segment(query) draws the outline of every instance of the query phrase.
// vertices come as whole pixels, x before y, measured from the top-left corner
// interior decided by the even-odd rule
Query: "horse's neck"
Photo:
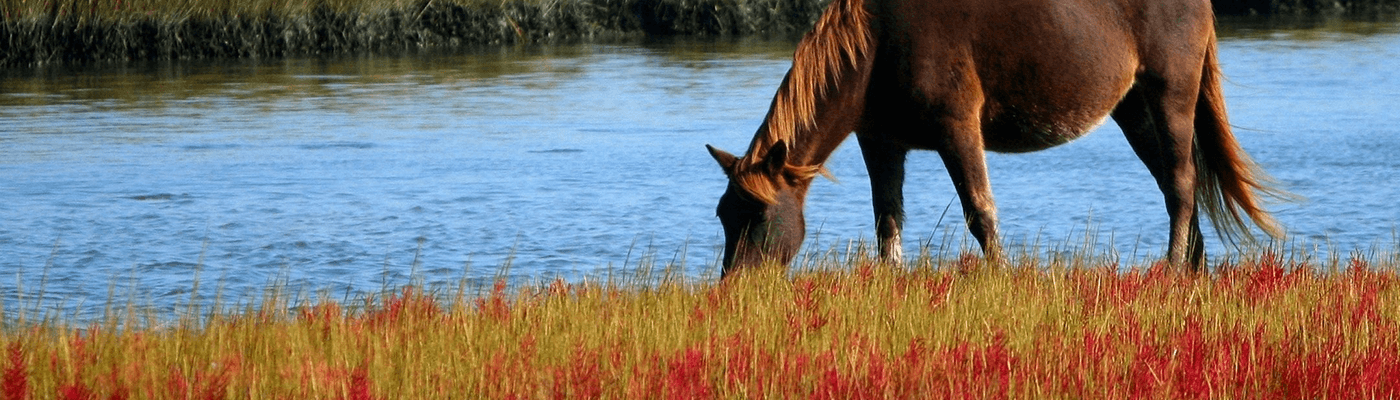
[[[795,140],[796,144],[790,146],[789,164],[804,166],[819,166],[824,164],[851,132],[835,132],[828,128],[825,132],[819,128],[801,130]]]
[[[800,128],[791,136],[782,139],[788,147],[788,164],[798,166],[823,165],[838,146],[842,143],[849,132],[842,134],[821,131],[817,126],[809,128]],[[777,141],[767,136],[769,122],[765,122],[756,134],[750,146],[749,153],[750,157],[761,157],[766,155],[768,149]]]
[[[843,79],[810,100],[810,117],[805,117],[786,109],[795,106],[796,102],[785,99],[792,92],[788,86],[792,83],[790,79],[785,79],[774,100],[769,112],[756,133],[748,151],[751,156],[763,156],[774,143],[781,140],[787,144],[789,155],[788,164],[800,166],[819,166],[825,163],[830,156],[853,131],[860,116],[859,110],[863,109],[863,90],[847,91],[865,83],[864,79],[850,80]],[[863,77],[854,71],[847,71],[844,77]]]
[[[768,147],[781,140],[789,145],[789,165],[819,167],[855,128],[864,107],[864,91],[868,83],[873,60],[874,33],[863,0],[833,0],[813,27],[797,45],[792,65],[775,95],[771,108],[750,149],[751,156],[762,156]]]

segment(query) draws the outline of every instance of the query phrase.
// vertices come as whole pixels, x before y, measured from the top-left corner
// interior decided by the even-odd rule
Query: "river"
[[[91,316],[111,299],[164,308],[218,297],[229,303],[254,298],[271,283],[337,298],[420,280],[438,288],[504,276],[515,281],[609,279],[667,266],[696,280],[716,277],[722,234],[713,209],[726,181],[703,145],[743,151],[791,60],[793,38],[739,39],[666,39],[481,49],[392,57],[171,62],[0,70],[0,292],[7,312],[37,305]],[[1220,55],[1230,116],[1242,145],[1283,187],[1303,200],[1270,205],[1290,234],[1285,246],[1345,257],[1355,251],[1395,252],[1400,221],[1400,83],[1393,63],[1400,58],[1400,24],[1336,19],[1226,19],[1220,28]],[[1113,123],[1084,138],[1043,152],[988,156],[1003,232],[1012,244],[1037,244],[1050,253],[1096,236],[1096,251],[1114,252],[1127,263],[1161,256],[1166,244],[1166,216],[1160,193]],[[807,204],[808,252],[819,253],[873,236],[868,180],[852,139],[827,164],[839,181],[817,181]],[[907,200],[906,252],[970,246],[951,185],[936,153],[910,155]],[[1213,257],[1233,251],[1208,232]]]

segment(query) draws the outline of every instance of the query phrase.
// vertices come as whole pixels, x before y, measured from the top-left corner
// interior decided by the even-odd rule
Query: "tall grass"
[[[450,48],[487,44],[527,43],[585,38],[644,35],[745,34],[803,32],[810,28],[829,0],[0,0],[0,66],[106,61],[252,57],[256,58],[335,54],[396,53],[429,48]],[[1217,13],[1246,14],[1395,13],[1400,7],[1400,0],[1216,0]]]
[[[0,398],[203,398],[1130,398],[1394,398],[1400,395],[1400,258],[1374,255],[1316,264],[1265,253],[1219,264],[1213,273],[1194,275],[1155,265],[1124,268],[1111,261],[1078,255],[1061,259],[1021,256],[1006,265],[989,265],[977,257],[923,258],[901,267],[878,264],[858,253],[839,259],[821,259],[794,272],[776,268],[748,271],[726,282],[696,281],[668,273],[658,282],[551,282],[510,287],[504,280],[476,295],[469,289],[428,293],[413,284],[391,294],[344,301],[287,297],[274,290],[256,306],[177,315],[173,324],[128,323],[132,315],[113,315],[106,322],[74,327],[55,319],[19,323],[7,316],[0,334]]]
[[[120,60],[150,60],[408,52],[428,48],[448,48],[487,44],[525,43],[598,37],[652,34],[740,34],[793,32],[809,29],[826,0],[489,0],[0,0],[0,66]]]

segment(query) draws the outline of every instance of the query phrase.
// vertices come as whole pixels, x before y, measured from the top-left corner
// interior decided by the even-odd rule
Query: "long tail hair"
[[[1195,115],[1195,158],[1197,169],[1196,202],[1209,218],[1221,237],[1232,244],[1239,238],[1247,242],[1255,240],[1242,216],[1247,215],[1252,222],[1271,237],[1282,238],[1285,230],[1261,205],[1261,196],[1287,200],[1293,196],[1270,185],[1274,182],[1246,154],[1235,139],[1227,119],[1221,86],[1215,33],[1212,31],[1205,57]]]

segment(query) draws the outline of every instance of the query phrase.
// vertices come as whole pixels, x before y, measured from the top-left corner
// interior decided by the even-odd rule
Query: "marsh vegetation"
[[[0,0],[0,66],[103,61],[221,58],[270,58],[292,56],[347,54],[397,54],[431,48],[458,48],[468,46],[551,42],[626,36],[794,34],[808,30],[828,1],[822,0],[265,0],[240,1],[204,0]],[[1218,13],[1233,15],[1281,14],[1285,15],[1346,14],[1391,18],[1400,7],[1398,0],[1220,0],[1215,2]]]
[[[812,258],[794,271],[773,267],[748,271],[724,282],[697,281],[655,264],[625,280],[496,283],[488,287],[426,288],[417,284],[349,299],[292,293],[274,284],[258,302],[212,310],[193,297],[187,310],[160,316],[129,304],[111,304],[105,321],[80,324],[11,306],[0,331],[0,389],[4,398],[437,398],[447,396],[506,398],[1388,398],[1400,392],[1400,257],[1380,253],[1317,261],[1307,254],[1258,253],[1218,263],[1210,274],[1188,274],[1159,265],[1125,265],[1079,250],[1054,258],[1022,253],[1000,266],[970,255],[924,255],[905,266],[880,265],[866,255]]]

